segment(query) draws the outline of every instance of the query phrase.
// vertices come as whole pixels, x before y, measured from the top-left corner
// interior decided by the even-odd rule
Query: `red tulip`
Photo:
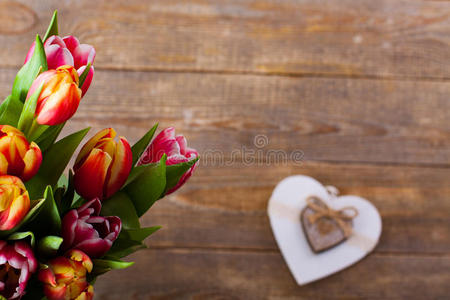
[[[125,138],[119,136],[119,142],[115,141],[116,132],[110,127],[99,132],[86,143],[81,150],[76,160],[74,167],[74,185],[77,192],[86,199],[91,199],[98,198],[101,200],[108,198],[118,191],[126,181],[132,167],[132,154],[130,146]]]
[[[81,75],[85,69],[86,65],[89,63],[93,64],[96,54],[96,52],[93,46],[86,44],[80,44],[77,38],[72,36],[67,36],[63,38],[56,36],[51,36],[45,41],[44,46],[47,59],[48,69],[55,69],[64,65],[69,65],[74,67],[77,69],[78,75]],[[86,93],[92,81],[94,73],[94,69],[92,66],[82,86],[82,96]],[[25,63],[31,59],[35,48],[35,43],[33,43],[29,51],[25,60]]]
[[[138,165],[143,165],[151,163],[158,162],[165,153],[167,156],[166,165],[171,165],[189,161],[198,157],[198,152],[194,149],[187,147],[187,142],[184,136],[181,135],[175,136],[175,130],[172,126],[163,130],[149,145],[139,160]],[[190,177],[197,166],[198,162],[197,162],[182,176],[176,186],[170,189],[166,194],[169,194],[175,191],[183,185]]]
[[[17,177],[8,175],[0,176],[0,230],[9,230],[15,227],[26,215],[30,208],[30,202],[29,195],[22,181]]]
[[[102,207],[99,199],[93,199],[79,208],[70,211],[63,217],[62,224],[63,249],[78,249],[84,252],[92,258],[98,258],[103,256],[111,247],[113,243],[117,238],[121,230],[122,224],[120,218],[115,216],[104,217],[99,215]]]
[[[27,243],[20,241],[10,244],[4,241],[0,241],[0,295],[7,299],[20,299],[25,294],[25,290],[28,281],[32,273],[36,271],[38,264],[30,247]]]
[[[47,71],[39,75],[32,84],[27,96],[27,101],[43,83],[43,87],[38,99],[36,110],[37,122],[42,125],[57,125],[63,123],[73,116],[77,109],[81,98],[81,91],[78,86],[79,78],[77,73],[73,67],[66,65],[53,70]]]
[[[30,179],[37,173],[42,161],[42,156],[41,151],[37,144],[33,142],[29,143],[24,134],[19,130],[14,127],[7,125],[0,125],[0,175],[14,175],[20,177],[24,182]]]
[[[79,250],[71,250],[64,256],[56,257],[48,262],[48,267],[40,269],[38,276],[39,281],[43,282],[43,288],[45,296],[50,300],[88,300],[93,299],[94,293],[93,287],[86,281],[86,274],[92,272],[93,264],[91,260],[86,254]]]

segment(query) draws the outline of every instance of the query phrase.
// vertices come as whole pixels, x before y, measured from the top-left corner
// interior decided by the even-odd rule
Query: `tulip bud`
[[[44,42],[44,48],[46,55],[48,67],[50,69],[55,69],[64,65],[69,65],[75,67],[77,70],[78,75],[81,75],[88,63],[93,64],[96,54],[96,52],[93,46],[86,44],[80,44],[77,38],[72,36],[67,36],[63,38],[56,36],[51,36]],[[87,91],[91,83],[94,73],[94,69],[91,68],[86,79],[81,87],[83,96]],[[31,58],[35,48],[35,43],[33,43],[29,51],[25,60],[26,64]]]
[[[66,214],[62,221],[62,232],[63,242],[62,249],[79,249],[91,257],[96,258],[102,257],[111,247],[113,243],[117,238],[121,230],[122,224],[120,218],[115,216],[105,217],[99,215],[102,207],[99,199],[93,199],[77,209],[73,209]]]
[[[8,125],[0,125],[0,175],[14,175],[19,177],[24,181],[31,179],[37,172],[42,161],[42,156],[41,151],[37,144],[33,142],[29,143],[24,135],[20,130]]]
[[[10,244],[4,241],[0,241],[0,295],[9,300],[12,299],[20,299],[25,293],[26,286],[31,274],[35,272],[38,264],[30,247],[27,243],[20,241]]]
[[[53,70],[49,70],[39,75],[32,84],[27,95],[27,101],[33,94],[43,83],[43,87],[38,99],[36,110],[37,123],[44,125],[57,125],[63,123],[73,116],[77,109],[81,98],[81,91],[78,86],[79,82],[78,72],[71,66],[66,65]]]
[[[198,152],[194,149],[187,147],[187,142],[184,136],[181,135],[175,136],[175,130],[172,126],[163,130],[150,144],[144,152],[137,165],[143,165],[158,162],[165,153],[167,156],[166,165],[170,165],[177,164],[189,161],[198,157]],[[190,177],[197,166],[198,162],[197,162],[182,176],[176,186],[170,189],[165,195],[169,194],[175,191],[183,185]]]
[[[93,267],[92,261],[86,254],[79,250],[71,250],[64,256],[57,257],[49,261],[47,268],[43,268],[39,271],[38,278],[43,284],[44,288],[43,288],[45,296],[50,300],[54,300],[67,299],[67,300],[84,299],[88,300],[93,299],[94,294],[93,287],[86,281],[86,274],[91,272]]]
[[[8,175],[0,176],[0,230],[9,230],[13,228],[23,219],[30,209],[30,202],[29,195],[22,181],[17,177]]]
[[[108,198],[118,191],[125,182],[132,168],[132,154],[130,146],[125,138],[119,136],[119,142],[115,141],[116,132],[110,127],[99,132],[86,143],[82,148],[76,160],[74,167],[74,185],[77,192],[86,199],[98,198],[102,200]]]

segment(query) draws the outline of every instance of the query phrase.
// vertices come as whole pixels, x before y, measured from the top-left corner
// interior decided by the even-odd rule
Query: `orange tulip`
[[[120,189],[127,179],[132,167],[132,154],[130,146],[125,138],[119,136],[119,142],[115,141],[116,132],[110,127],[99,132],[86,143],[81,150],[76,160],[74,167],[74,185],[77,192],[86,199],[90,200],[96,198],[105,199],[110,197]]]
[[[20,130],[8,125],[0,125],[0,175],[14,175],[20,177],[24,182],[30,179],[37,173],[42,161],[42,156],[41,151],[37,144],[33,142],[29,143],[24,135]]]
[[[86,254],[79,250],[71,250],[64,256],[57,257],[49,261],[48,268],[44,268],[39,271],[38,278],[44,285],[44,295],[50,300],[58,300],[63,299],[72,300],[88,300],[93,299],[94,293],[93,286],[88,283],[86,279],[86,274],[92,272],[93,264],[91,260]]]
[[[30,201],[28,193],[22,181],[17,177],[8,175],[0,176],[0,230],[8,230],[13,228],[23,219],[30,209]]]
[[[78,74],[75,68],[71,66],[66,65],[57,68],[56,70],[49,70],[39,75],[35,80],[31,86],[27,96],[27,101],[33,94],[43,83],[43,87],[38,99],[36,110],[37,123],[44,125],[57,125],[63,123],[73,116],[77,109],[81,98],[81,89],[78,87],[79,83],[79,79]]]

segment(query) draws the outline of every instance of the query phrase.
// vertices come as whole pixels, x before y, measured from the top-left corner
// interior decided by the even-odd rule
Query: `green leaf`
[[[133,181],[126,186],[124,190],[130,197],[136,209],[137,215],[140,217],[159,199],[161,194],[164,192],[166,184],[166,155],[164,154],[159,163],[146,166],[145,170]]]
[[[46,185],[54,186],[57,182],[70,160],[73,154],[78,146],[89,130],[91,128],[86,128],[63,138],[54,144],[44,153],[44,157],[38,172],[34,177],[25,184],[30,194],[30,198],[40,198]]]
[[[45,199],[38,199],[40,200],[31,201],[31,208],[30,210],[24,218],[17,226],[10,230],[4,231],[0,231],[0,237],[4,237],[16,232],[23,227],[25,227],[28,223],[32,222],[39,213],[45,201]]]
[[[141,249],[147,248],[145,244],[143,244],[143,240],[161,228],[161,226],[156,226],[152,227],[143,228],[127,229],[122,229],[120,235],[106,255],[106,257],[110,257],[114,258],[119,259],[135,252]]]
[[[42,255],[46,257],[50,257],[56,255],[63,241],[63,238],[58,236],[45,236],[45,237],[39,240],[37,246],[38,252]]]
[[[95,278],[95,277],[105,273],[111,270],[118,269],[124,269],[129,267],[133,265],[135,263],[133,262],[127,262],[119,260],[99,259],[93,259],[93,263],[94,267],[90,275]]]
[[[133,168],[132,169],[125,183],[122,188],[123,189],[129,184],[138,178],[146,169],[151,168],[158,165],[158,163],[149,163],[151,164],[137,166]]]
[[[52,234],[60,234],[61,228],[61,218],[58,211],[53,195],[52,189],[49,185],[45,190],[44,197],[45,200],[42,208],[39,213],[38,217],[32,222],[29,225],[38,236],[37,232],[44,233],[45,235]]]
[[[55,10],[53,14],[53,16],[47,30],[43,40],[44,42],[50,37],[54,35],[58,35],[58,25],[57,10]]]
[[[171,165],[166,167],[166,186],[165,193],[160,195],[163,197],[167,191],[176,186],[176,185],[184,174],[199,160],[199,157],[196,157],[196,158],[187,162]]]
[[[145,249],[147,247],[141,242],[139,242],[127,239],[121,239],[120,236],[119,237],[113,244],[111,248],[106,255],[106,257],[110,257],[115,259],[119,259],[127,256],[141,249]]]
[[[102,216],[117,216],[121,219],[123,228],[125,229],[138,228],[140,227],[139,220],[134,207],[130,199],[126,194],[122,192],[118,192],[110,198],[105,200],[102,204],[102,208],[101,213]]]
[[[151,227],[140,228],[130,229],[126,229],[122,230],[121,235],[122,236],[127,239],[139,242],[141,242],[147,238],[149,236],[161,228],[161,226],[155,226]]]
[[[8,237],[8,240],[20,240],[28,238],[30,238],[30,243],[33,248],[35,244],[35,238],[33,232],[29,231],[26,232],[18,232],[14,233]]]
[[[32,95],[25,103],[18,122],[18,129],[25,133],[25,134],[29,140],[30,138],[31,130],[34,124],[33,124],[35,120],[35,113],[38,99],[43,87],[43,82],[41,85]],[[34,126],[38,126],[40,125],[36,125]]]
[[[10,96],[8,96],[2,103],[0,107],[0,124],[5,125],[10,125],[16,127],[17,127],[18,122],[23,108],[23,103],[20,101]]]
[[[118,269],[124,269],[129,267],[133,265],[135,263],[133,262],[127,262],[119,260],[96,259],[93,259],[94,268],[92,272],[93,275],[97,275],[105,273],[111,270]]]
[[[53,145],[63,128],[65,124],[65,121],[64,123],[53,126],[48,127],[43,134],[38,137],[35,142],[38,144],[42,152],[46,151],[49,147]]]
[[[35,49],[32,57],[19,71],[16,76],[13,86],[11,95],[14,99],[19,100],[23,103],[25,100],[29,89],[39,72],[48,70],[46,56],[42,41],[38,34],[36,37]]]
[[[89,62],[86,66],[85,70],[83,72],[79,77],[79,85],[80,89],[82,87],[91,68],[91,63]]]
[[[158,123],[156,123],[141,139],[132,146],[131,151],[132,149],[132,154],[133,160],[132,165],[134,166],[145,150],[150,143],[155,132],[158,126]]]
[[[69,210],[71,209],[73,201],[74,201],[75,191],[73,181],[73,177],[74,175],[72,170],[69,170],[69,178],[67,179],[66,180],[65,184],[66,190],[63,197],[62,196],[61,205],[61,212],[64,214]],[[66,177],[63,175],[62,175],[62,176]]]

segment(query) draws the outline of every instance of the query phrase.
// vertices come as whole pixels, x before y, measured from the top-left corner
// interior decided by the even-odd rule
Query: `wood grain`
[[[203,154],[218,151],[229,157],[246,148],[255,149],[254,140],[257,135],[267,136],[268,145],[260,150],[283,150],[291,157],[302,150],[305,159],[333,161],[356,161],[450,165],[450,126],[449,119],[450,103],[447,98],[450,93],[450,83],[423,82],[338,79],[302,79],[281,77],[216,75],[211,75],[206,78],[201,74],[98,72],[96,89],[92,91],[86,103],[82,105],[74,121],[100,126],[119,124],[122,133],[134,140],[156,121],[161,122],[161,127],[174,126],[188,136],[191,144]]]
[[[85,0],[47,1],[4,0],[0,5],[0,101],[9,94],[15,74],[22,63],[36,32],[43,33],[55,8],[59,10],[61,35],[71,33],[97,48],[96,73],[93,85],[63,134],[92,125],[91,137],[97,130],[111,126],[134,143],[157,120],[161,128],[175,126],[201,154],[200,167],[188,185],[156,204],[142,220],[143,226],[164,225],[147,242],[150,248],[129,257],[137,264],[128,270],[111,272],[97,281],[95,299],[446,299],[450,293],[450,125],[449,121],[450,101],[450,2],[415,0],[300,0],[176,0],[156,1],[126,0],[91,1]],[[271,231],[266,211],[267,202],[276,183],[292,174],[305,174],[339,188],[342,194],[355,194],[369,199],[380,211],[383,221],[383,234],[374,252],[358,264],[328,278],[300,288],[296,285],[279,252]]]
[[[379,210],[383,220],[383,233],[379,244],[375,251],[383,253],[411,253],[446,254],[450,253],[450,220],[448,216],[450,212],[450,187],[447,182],[450,177],[450,168],[427,168],[348,164],[313,163],[307,162],[298,167],[274,164],[270,166],[247,165],[237,162],[232,166],[212,166],[203,161],[190,183],[177,193],[157,203],[141,222],[145,225],[162,225],[163,229],[148,240],[149,246],[168,247],[222,248],[265,250],[276,250],[277,246],[273,237],[266,211],[267,203],[275,184],[283,178],[293,174],[303,174],[312,176],[326,185],[334,185],[340,189],[342,195],[351,194],[362,196],[370,200]]]
[[[289,157],[304,154],[303,159],[308,160],[441,165],[450,165],[450,126],[449,119],[450,103],[447,98],[450,93],[450,82],[399,81],[314,78],[294,78],[275,76],[235,75],[146,72],[112,72],[98,71],[91,90],[83,100],[77,113],[71,122],[73,130],[92,125],[95,131],[111,125],[133,142],[158,120],[163,127],[174,126],[188,137],[190,144],[204,155],[221,155],[227,160],[233,156],[242,157],[245,151],[258,151],[263,157],[270,151],[284,151]],[[11,69],[0,72],[0,93],[4,98],[9,93],[15,70]],[[254,145],[255,137],[261,135],[267,137],[267,146],[258,148]]]
[[[17,66],[22,63],[28,48],[36,32],[44,32],[50,18],[52,9],[59,8],[62,34],[72,33],[98,49],[96,68],[143,70],[180,70],[222,72],[246,72],[268,74],[277,74],[370,77],[419,78],[450,78],[449,20],[450,12],[450,3],[445,1],[349,0],[300,1],[288,0],[280,2],[273,0],[220,0],[210,1],[200,0],[142,1],[138,0],[80,1],[33,1],[21,0],[0,5],[13,17],[0,18],[0,36],[0,66]]]
[[[298,287],[289,273],[280,253],[231,251],[217,250],[169,249],[167,250],[149,250],[140,252],[132,257],[139,264],[120,272],[111,272],[98,280],[96,286],[98,299],[445,299],[450,292],[449,282],[450,278],[450,259],[447,255],[441,257],[394,255],[370,255],[363,262],[325,280],[319,281],[303,287]]]

